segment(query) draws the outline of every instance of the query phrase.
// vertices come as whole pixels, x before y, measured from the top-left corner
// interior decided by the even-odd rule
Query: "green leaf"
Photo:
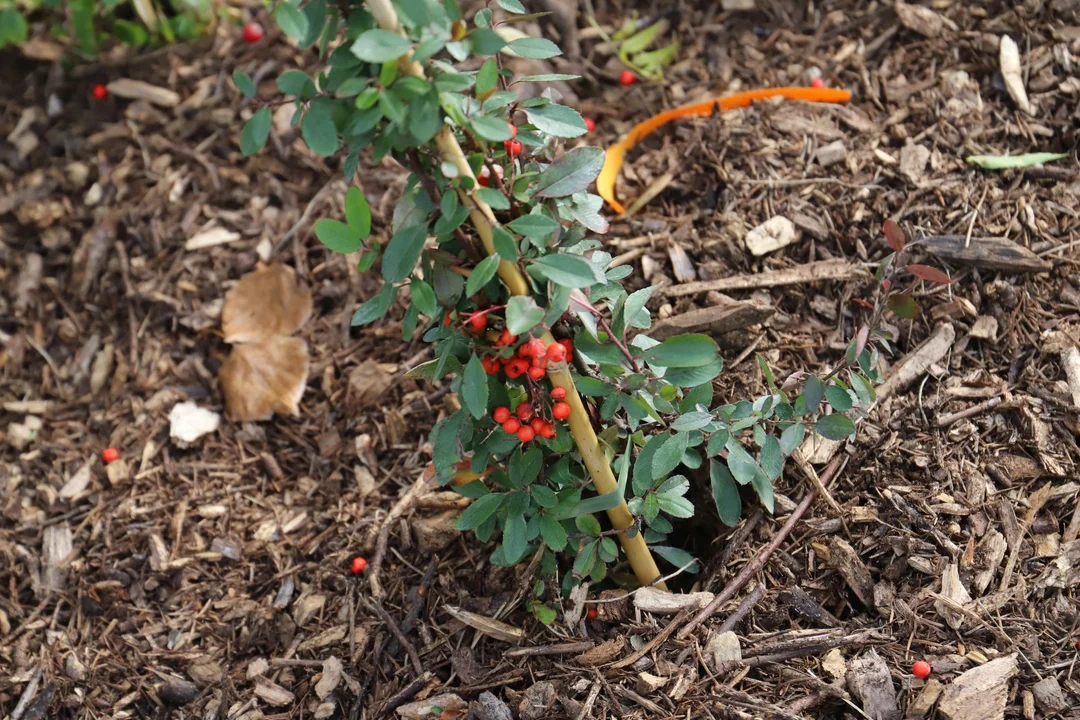
[[[97,3],[93,0],[72,0],[69,4],[73,29],[81,50],[86,53],[95,54],[98,48],[97,36],[94,27],[94,14]],[[162,25],[163,31],[169,26]]]
[[[779,442],[775,436],[769,434],[762,446],[760,461],[762,469],[770,480],[774,480],[779,477],[782,472],[784,463],[784,456]]]
[[[371,225],[371,213],[369,205],[362,191],[355,186],[350,186],[345,196],[345,214],[349,228],[362,239],[366,238],[370,235]]]
[[[277,79],[277,85],[283,94],[302,97],[315,93],[315,86],[312,80],[307,73],[299,70],[290,70],[281,74]]]
[[[685,519],[693,517],[694,513],[694,506],[690,501],[683,497],[670,494],[657,493],[658,502],[661,510],[674,517]]]
[[[480,525],[495,513],[499,508],[507,495],[506,493],[492,493],[478,498],[466,508],[455,523],[454,528],[460,531],[466,531],[474,529]]]
[[[146,44],[149,40],[149,34],[146,28],[141,24],[117,18],[118,19],[114,19],[112,29],[117,38],[123,43],[133,47],[140,47]],[[3,38],[3,30],[0,28],[0,47],[4,45]]]
[[[559,157],[541,173],[537,180],[534,193],[535,197],[548,198],[565,197],[584,190],[593,182],[603,167],[605,159],[605,151],[599,147],[581,146],[572,149]]]
[[[514,40],[507,44],[507,48],[520,57],[531,59],[546,59],[558,56],[562,54],[557,45],[549,40],[542,38],[527,37]]]
[[[526,523],[523,515],[519,514],[507,515],[503,528],[503,549],[508,564],[515,564],[527,552]]]
[[[887,305],[890,310],[899,317],[906,319],[913,319],[919,316],[919,307],[909,293],[896,293],[888,296],[887,301]]]
[[[333,252],[342,253],[350,253],[358,251],[362,246],[361,239],[351,227],[336,220],[323,218],[317,221],[314,227],[315,234],[321,243]]]
[[[409,51],[413,45],[410,41],[396,33],[381,29],[370,29],[358,36],[351,46],[350,50],[354,56],[363,61],[371,63],[383,63],[395,60]]]
[[[558,229],[559,225],[553,220],[543,215],[535,213],[519,217],[508,223],[508,227],[515,232],[531,239],[544,240],[551,237],[554,232]]]
[[[721,374],[723,367],[722,358],[717,357],[713,361],[698,367],[676,368],[669,368],[665,374],[664,379],[668,382],[678,387],[695,387],[703,383],[709,382]]]
[[[443,126],[443,118],[440,112],[439,100],[437,92],[429,92],[412,100],[410,106],[408,127],[410,132],[419,144],[424,144],[430,141]]]
[[[521,335],[527,332],[537,325],[543,319],[544,313],[531,296],[514,296],[509,299],[505,313],[507,329],[514,335]]]
[[[296,6],[288,2],[279,2],[272,14],[284,33],[296,41],[301,42],[306,38],[309,30],[309,21],[306,15]]]
[[[825,387],[822,381],[815,376],[808,376],[804,385],[802,396],[804,402],[808,413],[816,413],[824,397]]]
[[[830,440],[841,441],[847,438],[854,432],[855,428],[853,421],[846,416],[838,413],[834,413],[820,418],[815,425],[815,429],[817,433]]]
[[[474,192],[477,198],[478,198],[495,210],[506,210],[510,208],[510,204],[508,198],[499,191],[493,188],[478,187]]]
[[[471,119],[471,122],[474,132],[483,139],[490,141],[506,141],[512,138],[513,134],[508,123],[502,119],[488,116],[478,116]]]
[[[549,73],[545,74],[540,74],[524,76],[519,80],[522,82],[549,82],[570,81],[580,79],[580,75],[557,73]]]
[[[312,0],[304,6],[303,10],[308,22],[308,31],[305,36],[299,44],[302,49],[310,48],[319,38],[326,23],[327,10],[326,5],[326,0]]]
[[[340,142],[333,118],[334,102],[324,98],[318,98],[310,103],[301,123],[301,133],[304,141],[312,152],[322,156],[328,156],[334,154],[340,147]]]
[[[238,90],[246,97],[250,98],[255,96],[256,90],[254,83],[251,78],[247,73],[238,70],[233,72],[232,78]]]
[[[482,101],[488,97],[497,88],[498,76],[498,65],[494,58],[488,58],[481,67],[476,76],[475,89],[476,97]]]
[[[1063,159],[1070,158],[1070,153],[1058,153],[1040,152],[1013,156],[983,155],[970,156],[966,158],[966,163],[988,170],[997,170],[1029,167]]]
[[[652,460],[651,474],[654,481],[665,477],[678,466],[686,449],[689,445],[690,433],[680,432],[666,437],[662,444],[658,447]]]
[[[742,509],[741,497],[737,485],[725,466],[720,462],[713,460],[710,464],[710,474],[712,494],[716,508],[723,523],[732,527],[738,524]]]
[[[550,516],[545,515],[540,517],[539,523],[541,536],[545,543],[554,551],[559,552],[565,549],[567,542],[567,534],[561,523]]]
[[[825,392],[826,398],[830,406],[836,411],[845,412],[853,407],[853,401],[850,393],[846,390],[836,385],[829,385]]]
[[[585,288],[604,281],[603,276],[592,263],[580,256],[567,254],[553,254],[538,258],[529,266],[530,272],[536,274],[561,286],[571,288]]]
[[[643,358],[655,365],[674,368],[685,367],[697,367],[706,365],[716,360],[719,352],[718,346],[712,338],[703,334],[687,334],[669,338],[658,345],[646,351]]]
[[[437,310],[436,298],[433,290],[429,284],[421,279],[414,277],[410,283],[410,297],[420,312],[429,317],[435,317]]]
[[[508,12],[518,14],[524,14],[526,10],[518,0],[496,0],[499,6]]]
[[[654,545],[650,548],[658,555],[673,566],[677,568],[681,568],[686,567],[685,572],[696,574],[700,569],[700,563],[689,553],[682,549],[669,546]]]
[[[645,309],[646,304],[655,290],[655,287],[646,287],[631,293],[625,300],[623,311],[623,321],[624,327],[632,327],[646,329],[652,324],[648,313]]]
[[[579,113],[571,108],[553,103],[549,103],[538,107],[526,108],[526,115],[529,121],[539,130],[555,137],[564,138],[575,138],[585,134],[587,130],[584,120]]]
[[[530,489],[534,500],[539,507],[546,509],[554,508],[559,503],[558,498],[555,492],[547,486],[539,484],[533,484]]]
[[[727,464],[734,478],[742,485],[751,482],[757,474],[765,475],[757,462],[735,438],[730,438],[726,446],[728,451]]]
[[[517,244],[511,234],[502,227],[492,228],[493,243],[497,253],[501,258],[515,263],[518,257]]]
[[[488,284],[495,275],[499,265],[500,259],[496,254],[485,258],[474,268],[467,281],[466,286],[466,296],[472,296],[479,292],[482,288]]]
[[[18,9],[12,8],[0,10],[0,49],[9,44],[18,47],[26,41],[28,34],[28,25],[24,16]]]
[[[587,575],[591,572],[596,561],[597,541],[593,541],[585,545],[578,554],[573,565],[573,574],[578,577],[583,577]]]
[[[474,53],[478,55],[494,55],[507,45],[504,39],[496,32],[488,28],[477,28],[469,34],[468,39]]]
[[[795,423],[786,428],[782,433],[780,439],[780,444],[781,450],[784,456],[790,456],[799,446],[802,442],[805,436],[805,427],[800,423]]]
[[[487,413],[488,395],[488,385],[487,376],[479,357],[474,354],[465,367],[460,394],[462,401],[474,418],[479,419],[483,418]]]
[[[379,88],[368,86],[357,95],[354,101],[355,107],[360,110],[367,110],[373,107],[378,101],[380,93]]]
[[[582,533],[596,537],[600,535],[601,531],[601,527],[597,519],[591,515],[578,515],[575,519],[575,524],[578,530]]]
[[[386,283],[380,292],[361,305],[351,318],[351,326],[365,325],[381,318],[385,315],[396,296],[395,288],[390,283]]]
[[[272,119],[270,107],[263,107],[258,110],[245,124],[241,132],[240,144],[242,153],[245,157],[257,153],[266,143],[269,133]]]
[[[711,423],[714,419],[710,413],[698,411],[691,411],[677,418],[671,425],[672,430],[687,432],[700,429]]]
[[[387,282],[397,282],[403,280],[411,274],[421,254],[427,235],[427,228],[426,224],[408,226],[400,230],[392,237],[385,250],[382,265],[382,275]]]
[[[774,495],[772,483],[763,472],[757,472],[752,480],[752,485],[763,505],[770,514],[774,511]]]

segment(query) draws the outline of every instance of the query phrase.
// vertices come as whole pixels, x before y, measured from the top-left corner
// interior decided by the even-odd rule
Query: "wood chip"
[[[667,250],[668,256],[672,264],[673,273],[676,280],[681,283],[690,282],[696,280],[697,276],[693,262],[680,243],[674,241],[667,244]]]
[[[626,640],[621,636],[602,643],[573,658],[576,663],[585,667],[594,667],[611,662],[623,654],[627,646]]]
[[[842,260],[826,260],[780,270],[734,276],[728,278],[675,285],[660,288],[656,291],[658,296],[676,297],[713,291],[726,291],[777,287],[826,281],[844,281],[865,278],[869,273],[859,265]]]
[[[907,717],[912,718],[919,718],[928,717],[935,704],[937,703],[945,687],[939,680],[932,678],[927,680],[922,690],[910,705],[907,710]]]
[[[893,368],[889,375],[878,389],[879,402],[905,388],[921,377],[935,364],[941,361],[952,347],[955,336],[955,330],[952,324],[947,323],[938,326],[928,338]]]
[[[868,569],[851,545],[841,538],[835,537],[830,540],[829,546],[830,554],[829,563],[839,571],[847,583],[865,607],[870,608],[874,607],[874,581]]]
[[[761,256],[790,245],[798,240],[798,233],[792,221],[785,217],[777,215],[771,218],[748,232],[745,238],[746,248],[755,256]]]
[[[718,335],[752,326],[763,322],[774,315],[775,309],[770,303],[748,300],[694,310],[687,312],[656,322],[646,331],[650,337],[660,340],[679,334],[694,332]]]
[[[899,720],[902,716],[898,706],[895,688],[886,661],[872,649],[850,663],[846,678],[847,687],[854,697],[858,699],[865,716],[877,720]]]
[[[469,705],[459,696],[452,693],[444,693],[439,695],[432,696],[420,701],[409,703],[398,708],[396,712],[402,718],[409,720],[433,720],[443,717],[456,718],[465,717]]]
[[[68,574],[73,552],[73,534],[70,526],[66,522],[45,527],[42,538],[42,561],[44,565],[39,596],[43,596],[47,594],[63,592],[66,588]]]
[[[135,100],[144,100],[153,104],[165,107],[176,107],[182,99],[179,94],[169,89],[156,86],[146,82],[125,78],[121,78],[108,83],[107,88],[110,94],[120,98]]]
[[[827,653],[822,660],[822,669],[834,679],[839,679],[846,676],[847,668],[847,664],[842,652],[839,648],[834,648]]]
[[[256,683],[254,690],[255,695],[270,705],[279,707],[289,705],[295,702],[295,694],[283,687],[264,678],[259,678]]]
[[[238,241],[243,237],[240,234],[222,227],[212,226],[197,233],[187,240],[185,244],[185,250],[192,251],[205,249]]]
[[[948,563],[942,575],[942,582],[941,595],[950,600],[956,605],[962,607],[971,601],[971,597],[961,581],[959,575],[959,567],[957,563]],[[952,629],[957,630],[963,625],[964,615],[958,612],[948,603],[941,600],[935,600],[935,608]]]
[[[1000,40],[999,51],[999,66],[1005,86],[1010,96],[1021,110],[1029,115],[1035,115],[1035,110],[1028,98],[1024,83],[1022,66],[1019,49],[1015,41],[1007,35],[1003,35]]]
[[[734,631],[727,631],[722,633],[715,633],[711,635],[706,643],[704,650],[705,657],[712,661],[712,668],[716,673],[725,672],[733,664],[742,660],[742,652],[740,640]]]
[[[894,6],[894,10],[903,26],[928,38],[935,38],[941,36],[947,27],[954,31],[958,29],[956,25],[931,9],[923,6],[910,4],[898,1]]]
[[[636,592],[633,597],[635,607],[644,611],[660,615],[673,615],[686,608],[700,609],[708,605],[716,597],[710,592],[674,593],[663,591],[650,587],[643,587]]]
[[[83,493],[89,485],[92,478],[91,469],[94,463],[94,459],[90,459],[82,464],[79,468],[67,481],[59,491],[59,496],[70,500]]]
[[[516,643],[525,638],[525,632],[518,628],[488,617],[460,609],[453,606],[443,606],[447,613],[455,619],[477,630],[487,636],[508,643]]]
[[[981,268],[1014,272],[1050,272],[1052,265],[1029,250],[1006,238],[994,237],[971,238],[966,246],[967,238],[961,234],[953,236],[929,236],[924,240],[927,250],[940,259]]]
[[[938,711],[945,720],[999,720],[1003,718],[1008,696],[1009,681],[1017,674],[1017,656],[1013,654],[989,662],[965,672],[951,682],[946,688],[938,705]]]
[[[1044,678],[1031,687],[1031,691],[1038,706],[1049,715],[1062,713],[1069,708],[1069,703],[1057,679],[1053,675]]]
[[[315,693],[320,699],[324,700],[335,690],[342,680],[343,674],[343,667],[341,661],[337,658],[332,656],[323,662],[322,675],[318,682],[315,685]]]
[[[1052,588],[1068,588],[1076,586],[1080,581],[1080,540],[1072,540],[1061,545],[1058,556],[1043,569],[1036,581],[1036,586],[1041,589]]]

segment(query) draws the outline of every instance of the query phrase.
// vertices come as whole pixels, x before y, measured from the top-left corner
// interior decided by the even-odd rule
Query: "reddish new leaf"
[[[939,269],[930,266],[918,264],[905,265],[905,269],[917,277],[927,281],[945,284],[949,284],[953,282],[949,275]]]
[[[898,293],[890,296],[887,301],[888,308],[899,317],[907,319],[913,319],[919,315],[919,307],[909,293]]]
[[[894,251],[898,253],[903,250],[906,243],[905,233],[897,222],[890,218],[885,221],[884,226],[884,234],[889,245]]]
[[[856,341],[857,339],[857,350],[855,354],[856,356],[860,355],[865,348],[868,340],[870,328],[864,325],[860,329],[857,334]]]

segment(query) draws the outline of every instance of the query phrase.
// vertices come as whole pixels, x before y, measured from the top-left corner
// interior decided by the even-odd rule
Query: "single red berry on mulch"
[[[882,288],[887,291],[890,289],[891,285],[891,281],[889,280],[884,280],[882,283]]]
[[[368,566],[368,562],[364,557],[358,556],[352,559],[351,570],[354,575],[358,575],[364,572]]]
[[[637,79],[633,71],[626,69],[620,73],[619,79],[619,83],[624,86],[629,86],[635,83]]]
[[[553,400],[557,401],[561,401],[565,399],[566,395],[566,390],[560,387],[556,387],[551,391],[550,396]]]
[[[109,464],[119,459],[120,458],[120,454],[118,450],[112,447],[108,447],[102,451],[101,456],[102,460],[105,464]]]
[[[557,402],[552,409],[552,416],[557,420],[565,420],[571,415],[571,407],[566,402]]]
[[[595,131],[596,127],[596,122],[594,119],[586,117],[584,119],[584,123],[586,127],[587,132],[591,132]]]
[[[925,661],[917,661],[913,664],[912,671],[914,676],[919,679],[926,679],[931,673],[931,665]]]
[[[502,424],[502,428],[507,434],[516,434],[522,426],[520,422],[515,418],[510,418]]]
[[[92,91],[92,95],[96,100],[101,101],[105,100],[108,96],[108,91],[105,85],[98,83],[93,86]]]
[[[532,441],[535,437],[535,433],[531,427],[523,426],[518,430],[517,435],[520,442],[525,443]]]
[[[811,80],[810,85],[813,88],[817,89],[821,89],[825,87],[825,81],[820,77],[816,77]]]
[[[264,30],[260,24],[252,21],[244,26],[242,32],[242,36],[245,43],[252,44],[256,43],[263,39],[265,34]]]
[[[592,620],[596,619],[598,615],[598,612],[596,608],[588,608],[586,615],[587,619]]]
[[[510,157],[515,158],[522,154],[523,146],[521,142],[515,140],[505,141],[504,145],[507,153]]]
[[[483,331],[487,325],[487,316],[483,314],[476,314],[471,316],[468,322],[472,329],[478,332]]]
[[[551,362],[561,362],[565,360],[567,353],[565,347],[557,343],[554,343],[547,348],[547,359]]]
[[[511,418],[511,412],[509,408],[504,406],[499,406],[494,409],[492,417],[495,422],[501,425]]]
[[[531,419],[534,415],[534,411],[531,403],[526,402],[522,402],[515,408],[515,415],[523,422]]]
[[[538,381],[545,377],[546,373],[546,369],[543,366],[535,365],[529,368],[528,373],[529,377],[535,381]]]

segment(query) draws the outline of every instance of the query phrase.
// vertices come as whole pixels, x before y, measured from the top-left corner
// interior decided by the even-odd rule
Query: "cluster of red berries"
[[[513,413],[506,405],[495,408],[492,416],[495,422],[499,424],[506,433],[516,435],[520,442],[525,443],[532,441],[537,436],[547,439],[555,438],[556,433],[553,422],[538,415],[531,402],[526,400],[518,404]],[[551,409],[551,416],[554,421],[565,421],[571,413],[571,408],[565,401],[566,391],[562,388],[554,388],[551,393],[551,398],[555,401]]]
[[[573,348],[572,341],[566,339],[557,341],[546,347],[543,341],[534,338],[522,344],[515,355],[509,358],[491,356],[483,358],[481,362],[486,372],[490,375],[497,374],[500,370],[504,370],[508,378],[513,379],[526,375],[534,381],[538,381],[545,377],[548,363],[565,361],[571,354]],[[501,347],[513,345],[518,338],[505,329],[494,345]]]
[[[508,124],[511,132],[511,139],[503,143],[508,156],[514,158],[520,156],[523,150],[523,144],[516,140],[517,130],[516,126],[512,124]]]

